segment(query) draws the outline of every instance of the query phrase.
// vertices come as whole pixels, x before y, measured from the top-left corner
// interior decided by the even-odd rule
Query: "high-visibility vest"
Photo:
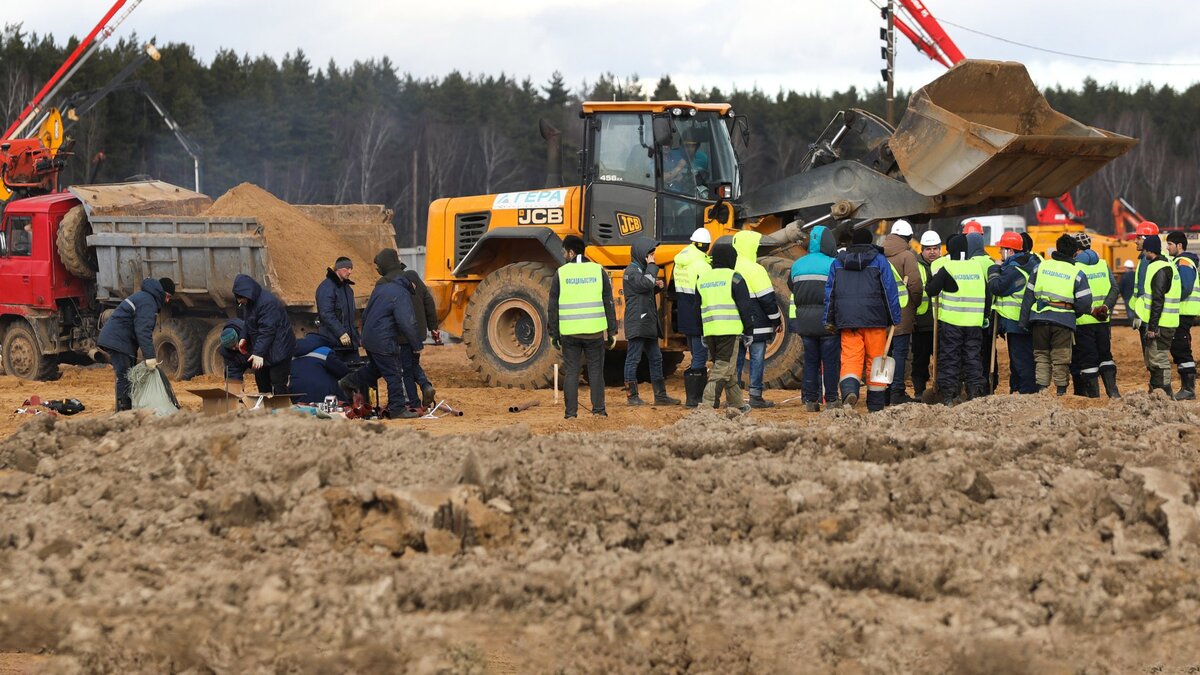
[[[756,261],[739,255],[736,262],[734,271],[741,276],[747,285],[747,289],[752,298],[759,298],[775,290],[769,274],[763,266]]]
[[[1090,265],[1075,264],[1083,272],[1087,280],[1093,297],[1092,306],[1093,310],[1103,305],[1111,289],[1111,274],[1107,264],[1104,260],[1098,260],[1098,262]],[[1090,314],[1086,314],[1076,318],[1077,325],[1085,325],[1101,323],[1109,323],[1108,319],[1102,322]]]
[[[1145,279],[1137,279],[1134,290],[1134,296],[1138,301],[1134,305],[1134,310],[1137,317],[1144,322],[1149,322],[1151,315],[1151,307],[1152,293],[1147,287],[1161,268],[1168,267],[1172,272],[1172,280],[1171,287],[1166,294],[1158,326],[1164,328],[1174,328],[1179,326],[1182,287],[1177,267],[1159,257],[1147,266]]]
[[[985,280],[986,279],[991,267],[996,263],[991,257],[985,254],[984,254],[971,257],[970,260],[976,262],[982,270]]]
[[[742,335],[744,328],[732,294],[734,270],[724,268],[708,270],[699,276],[697,287],[700,297],[701,317],[704,336],[717,336]]]
[[[952,325],[966,327],[980,327],[984,325],[986,301],[986,288],[985,275],[977,260],[945,260],[938,268],[944,267],[959,287],[955,292],[943,291],[939,303],[937,319]]]
[[[1187,296],[1182,298],[1180,306],[1180,314],[1183,316],[1190,316],[1195,317],[1200,315],[1200,291],[1194,286],[1191,293]],[[1178,268],[1182,266],[1195,268],[1195,264],[1189,259],[1181,256],[1173,260],[1173,264]],[[1195,280],[1200,283],[1200,277]]]
[[[602,266],[593,262],[573,262],[562,265],[557,271],[559,283],[559,335],[578,335],[604,332],[607,328],[607,321],[603,299],[603,278],[606,273]]]
[[[1033,290],[1036,311],[1040,313],[1048,312],[1067,313],[1074,315],[1075,290],[1075,281],[1080,269],[1074,264],[1052,259],[1041,262],[1037,270],[1037,277]],[[1066,307],[1050,303],[1068,303]]]
[[[673,276],[675,287],[677,293],[696,293],[696,281],[700,274],[712,268],[708,256],[695,246],[690,244],[674,257],[674,265]]]
[[[1019,321],[1021,310],[1028,284],[1029,273],[1021,267],[1017,267],[1018,272],[1022,275],[1023,279],[1019,289],[1010,295],[1002,296],[997,295],[994,300],[993,304],[993,308],[998,315],[1004,318],[1014,321]]]
[[[929,311],[930,305],[930,301],[928,293],[924,289],[928,283],[928,275],[924,264],[918,262],[918,268],[923,288],[921,300],[916,312],[917,316],[923,316]]]
[[[909,293],[905,282],[898,272],[894,265],[889,262],[897,288],[899,302],[899,306],[902,310],[907,307],[909,300]]]

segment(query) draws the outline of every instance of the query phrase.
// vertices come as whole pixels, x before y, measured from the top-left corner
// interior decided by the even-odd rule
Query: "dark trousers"
[[[987,327],[982,329],[980,349],[980,361],[982,365],[982,375],[988,388],[987,393],[993,393],[998,385],[999,375],[997,356],[993,347],[993,332],[997,330],[996,323],[1000,318],[993,312],[990,316],[990,322]],[[987,378],[991,371],[991,379]]]
[[[636,382],[637,378],[636,372],[643,353],[647,356],[649,363],[650,376],[652,381],[664,380],[662,353],[657,339],[651,338],[629,338],[627,342],[627,352],[624,367],[624,382]]]
[[[1007,342],[1010,368],[1010,393],[1025,394],[1036,393],[1038,389],[1035,374],[1035,360],[1033,348],[1033,339],[1031,333],[1019,333],[1009,332],[1006,337]]]
[[[1175,330],[1170,349],[1170,353],[1180,375],[1193,374],[1197,371],[1192,351],[1191,329],[1195,322],[1196,317],[1180,315],[1180,324]]]
[[[1077,373],[1086,378],[1094,378],[1098,377],[1102,365],[1112,364],[1114,366],[1111,350],[1111,325],[1106,323],[1077,325],[1075,333],[1075,343],[1073,348],[1071,369],[1072,373]]]
[[[802,391],[804,402],[821,402],[823,390],[825,402],[831,402],[839,399],[838,385],[840,369],[840,336],[836,334],[820,336],[802,336],[804,355]]]
[[[564,377],[563,389],[565,408],[564,413],[568,418],[577,416],[579,379],[583,360],[587,363],[591,402],[591,413],[596,414],[605,413],[604,367],[605,341],[601,338],[582,339],[564,334],[561,338]]]
[[[409,344],[399,345],[400,351],[399,355],[401,362],[405,391],[408,401],[415,403],[421,400],[418,391],[418,385],[427,385],[429,381],[420,364],[420,353],[413,350]]]
[[[127,410],[132,408],[129,382],[127,378],[128,372],[133,364],[133,356],[116,351],[105,349],[108,354],[114,370],[115,380],[116,411]]]
[[[911,345],[912,335],[894,335],[891,347],[891,355],[895,362],[895,370],[892,383],[888,386],[891,394],[902,395],[906,392],[905,371]]]
[[[368,351],[369,362],[354,373],[354,381],[358,389],[365,389],[373,387],[382,376],[386,384],[388,392],[388,400],[387,411],[392,414],[399,413],[407,407],[408,402],[405,387],[402,362],[399,354],[385,354]]]
[[[259,393],[268,393],[279,395],[289,393],[289,383],[291,364],[289,360],[279,364],[271,365],[265,365],[260,369],[253,371]]]
[[[911,376],[914,389],[914,394],[918,395],[924,391],[928,384],[930,377],[930,362],[933,351],[933,329],[926,331],[917,331],[912,334],[912,343],[911,347],[912,359]]]
[[[957,395],[961,384],[966,383],[970,395],[979,395],[985,386],[981,348],[980,343],[983,339],[983,327],[964,327],[941,322],[939,328],[938,360],[936,373],[939,390],[944,398]]]

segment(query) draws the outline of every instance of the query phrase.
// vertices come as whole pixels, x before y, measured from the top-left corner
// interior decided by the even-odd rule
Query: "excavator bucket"
[[[1135,139],[1090,127],[1052,109],[1021,63],[967,59],[912,95],[906,113],[888,144],[908,185],[917,193],[936,199],[943,209],[975,204],[991,209],[1026,203],[1036,197],[1058,196],[1074,187],[1137,144]]]
[[[153,215],[196,216],[212,205],[212,201],[208,196],[160,181],[145,181],[113,184],[77,185],[67,189],[80,200],[89,216],[117,215],[126,216]]]

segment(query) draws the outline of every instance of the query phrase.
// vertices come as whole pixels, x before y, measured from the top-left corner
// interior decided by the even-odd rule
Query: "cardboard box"
[[[243,409],[241,402],[238,397],[229,393],[223,388],[187,389],[188,393],[198,396],[202,401],[201,411],[204,415],[218,415]]]

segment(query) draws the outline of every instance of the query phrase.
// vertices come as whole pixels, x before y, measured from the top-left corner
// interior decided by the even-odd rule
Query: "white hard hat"
[[[903,219],[898,219],[893,224],[890,230],[891,234],[907,237],[911,237],[913,234],[913,230],[911,224],[907,221]]]
[[[940,246],[942,242],[939,235],[934,230],[929,230],[922,234],[920,241],[921,246],[925,247]]]
[[[1123,262],[1123,267],[1127,269],[1132,269],[1136,266],[1133,260],[1128,259]]]
[[[707,244],[712,244],[712,237],[708,230],[704,228],[697,228],[692,234],[690,238],[691,242]]]

